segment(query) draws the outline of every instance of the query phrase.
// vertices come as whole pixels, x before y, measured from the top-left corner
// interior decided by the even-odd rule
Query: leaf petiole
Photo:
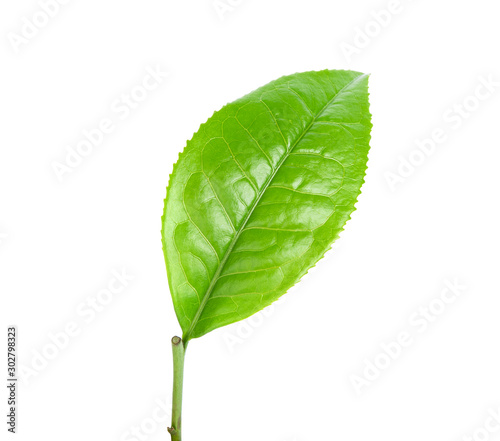
[[[172,441],[181,441],[181,424],[182,404],[183,382],[184,361],[186,346],[180,337],[176,336],[172,338],[173,364],[173,387],[172,410],[172,420],[171,427],[167,429],[171,435]]]

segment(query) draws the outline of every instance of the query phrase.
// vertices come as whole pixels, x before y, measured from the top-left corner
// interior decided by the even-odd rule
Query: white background
[[[390,1],[221,0],[218,14],[212,0],[178,1],[71,0],[21,44],[27,20],[44,20],[40,5],[34,0],[3,1],[0,10],[1,45],[0,272],[2,334],[11,323],[18,327],[18,363],[28,370],[19,386],[18,435],[11,437],[2,421],[1,439],[67,441],[168,440],[168,422],[160,403],[170,402],[172,376],[170,338],[179,331],[170,298],[160,240],[160,219],[168,177],[178,154],[197,127],[221,106],[278,77],[300,71],[347,68],[371,73],[370,95],[374,126],[367,177],[356,211],[333,251],[294,289],[264,315],[216,331],[190,344],[186,359],[184,417],[184,441],[293,441],[342,440],[431,441],[500,438],[489,416],[500,406],[499,299],[498,265],[500,244],[498,199],[500,148],[498,139],[500,92],[498,3],[494,1],[402,0],[381,26],[376,24],[373,14],[388,9]],[[55,162],[64,164],[68,146],[74,148],[104,117],[113,120],[114,131],[60,181],[53,168]],[[142,82],[149,68],[170,72],[127,117],[111,108],[114,102]],[[367,362],[384,362],[381,345],[396,340],[401,332],[408,332],[413,340],[358,394],[352,376],[363,377]],[[455,301],[445,306],[424,331],[410,321],[454,280],[466,287]],[[122,268],[135,278],[91,319],[88,305]],[[415,142],[431,137],[436,129],[443,130],[433,152],[422,157]],[[65,338],[60,334],[68,326],[76,326],[79,335]],[[405,172],[401,164],[409,159],[420,164]],[[490,92],[478,85],[493,78]],[[52,345],[50,337],[59,336],[61,349]],[[2,385],[2,409],[6,408],[6,387]],[[457,117],[459,106],[465,106],[467,116]]]

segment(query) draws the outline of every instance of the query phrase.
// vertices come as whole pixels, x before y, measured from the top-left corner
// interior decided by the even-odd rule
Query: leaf
[[[299,280],[322,257],[342,230],[354,208],[365,174],[371,127],[367,89],[368,77],[360,72],[326,70],[300,73],[280,78],[223,107],[203,124],[180,155],[170,179],[165,204],[162,234],[169,284],[177,317],[182,328],[184,341],[201,336],[219,327],[244,319],[274,302]]]

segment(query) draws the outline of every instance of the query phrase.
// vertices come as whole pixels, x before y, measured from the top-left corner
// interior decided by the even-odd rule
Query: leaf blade
[[[337,237],[352,212],[363,181],[369,146],[371,123],[368,107],[367,76],[357,72],[345,71],[322,71],[297,74],[281,78],[225,106],[202,125],[181,154],[170,179],[164,211],[162,236],[170,286],[176,312],[186,340],[199,337],[216,328],[246,318],[276,300],[298,281],[323,255]]]

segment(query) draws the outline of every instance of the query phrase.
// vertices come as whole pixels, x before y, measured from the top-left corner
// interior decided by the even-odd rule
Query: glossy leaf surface
[[[367,89],[368,77],[358,72],[333,70],[295,74],[280,78],[223,107],[201,126],[180,155],[170,179],[163,218],[162,237],[170,288],[176,313],[186,341],[203,335],[219,327],[244,319],[274,302],[299,280],[324,254],[338,236],[353,210],[365,174],[371,127]]]

